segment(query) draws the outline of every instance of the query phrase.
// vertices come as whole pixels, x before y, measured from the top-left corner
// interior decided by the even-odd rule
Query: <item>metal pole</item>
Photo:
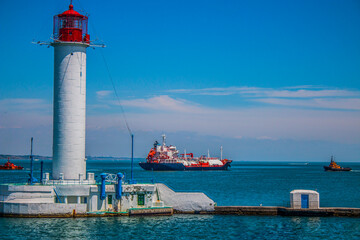
[[[131,181],[133,184],[133,144],[134,136],[135,135],[131,134],[132,142],[132,143],[131,147],[132,145],[131,150]]]
[[[43,177],[43,161],[41,161],[41,166],[40,179],[40,183],[42,183]]]
[[[33,155],[33,137],[31,137],[31,147],[30,162],[30,185],[34,184],[33,183],[33,158],[32,153]]]

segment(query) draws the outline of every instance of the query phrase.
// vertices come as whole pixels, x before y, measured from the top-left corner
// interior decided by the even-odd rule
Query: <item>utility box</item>
[[[311,190],[294,190],[290,192],[290,198],[291,208],[298,209],[318,209],[319,207],[319,193],[315,191]]]

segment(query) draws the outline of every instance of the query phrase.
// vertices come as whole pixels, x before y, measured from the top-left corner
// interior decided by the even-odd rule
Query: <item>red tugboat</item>
[[[345,167],[340,167],[334,160],[333,156],[331,156],[331,161],[329,166],[324,166],[324,170],[327,171],[351,171],[352,169],[348,167],[344,168]]]
[[[0,165],[0,170],[22,170],[23,168],[24,167],[18,166],[14,165],[16,164],[11,163],[9,159],[8,160],[4,165]]]
[[[146,170],[161,171],[193,171],[216,170],[227,170],[230,166],[232,160],[215,158],[209,156],[194,157],[192,153],[188,153],[180,154],[176,147],[171,145],[167,147],[165,141],[166,137],[167,136],[163,135],[163,142],[161,146],[156,140],[154,146],[150,151],[147,157],[147,162],[140,162],[139,164],[142,168]]]

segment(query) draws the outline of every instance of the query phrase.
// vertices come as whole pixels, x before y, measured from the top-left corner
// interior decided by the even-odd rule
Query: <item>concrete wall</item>
[[[54,188],[59,196],[89,196],[91,185],[56,185]],[[94,185],[93,186],[97,187],[98,186]]]
[[[87,204],[81,203],[82,197],[88,197],[90,191],[91,185],[58,185],[54,186],[48,185],[19,185],[5,184],[0,186],[0,213],[7,214],[21,215],[42,214],[48,215],[59,214],[66,214],[71,213],[74,209],[78,213],[85,213],[87,210]],[[61,203],[55,203],[56,196],[54,190],[56,190],[61,200]],[[70,199],[72,203],[66,204],[68,199]]]
[[[134,184],[130,185],[123,185],[122,188],[122,197],[120,202],[117,202],[121,211],[123,212],[128,210],[130,208],[149,208],[153,206],[153,200],[155,199],[154,195],[155,191],[155,185],[151,184]],[[144,205],[138,205],[138,201],[139,195],[144,195]]]
[[[54,195],[52,186],[32,185],[9,185],[3,184],[5,185],[0,185],[0,201],[8,202],[29,203],[54,203]]]
[[[174,210],[181,211],[189,212],[194,211],[214,211],[215,202],[203,193],[197,192],[191,193],[193,192],[175,192],[163,184],[155,184],[160,198],[166,206],[171,206]]]
[[[0,203],[0,212],[4,214],[21,215],[45,215],[68,214],[72,214],[74,209],[78,213],[86,213],[86,204],[68,204],[48,203]]]

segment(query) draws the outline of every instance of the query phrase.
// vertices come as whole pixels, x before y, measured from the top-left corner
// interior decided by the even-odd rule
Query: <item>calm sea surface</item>
[[[360,239],[360,219],[356,218],[279,217],[233,216],[174,215],[170,217],[146,217],[94,218],[62,219],[30,219],[0,218],[0,239],[108,239],[112,238],[129,239],[189,239],[193,238],[208,239]],[[306,189],[315,190],[320,193],[320,207],[355,207],[360,208],[360,163],[339,163],[344,167],[348,166],[353,168],[353,172],[324,172],[322,166],[329,163],[312,163],[308,165],[297,163],[234,162],[229,171],[189,172],[158,172],[144,171],[135,163],[134,178],[140,182],[163,182],[176,191],[203,191],[219,205],[238,205],[289,206],[289,194],[292,189]],[[112,173],[122,172],[130,179],[130,165],[129,161],[97,162],[89,160],[87,166],[88,172],[94,172],[98,177],[101,172]],[[29,173],[29,163],[22,161],[13,161],[26,169],[22,171],[0,171],[0,183],[19,182],[25,182]],[[44,162],[45,172],[51,172],[51,162]],[[35,162],[35,176],[38,177],[40,162]]]

